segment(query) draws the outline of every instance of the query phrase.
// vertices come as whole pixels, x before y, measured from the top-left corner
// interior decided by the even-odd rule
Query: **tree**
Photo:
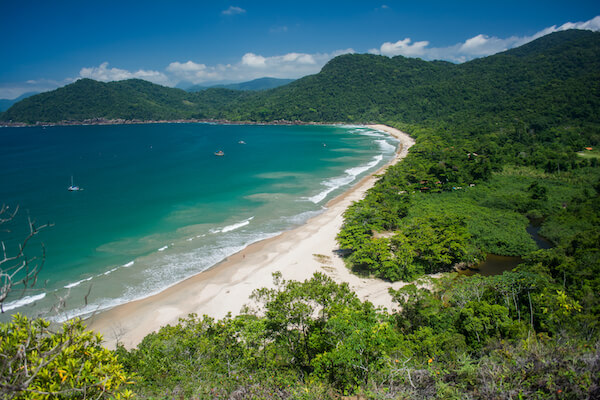
[[[130,399],[133,394],[125,385],[133,383],[129,374],[125,373],[115,354],[101,346],[102,336],[86,330],[80,318],[63,323],[62,329],[55,333],[49,329],[50,323],[42,319],[31,319],[16,313],[10,323],[0,323],[0,397],[11,399],[64,399],[69,398],[88,399]]]
[[[389,353],[399,341],[398,333],[390,323],[386,314],[378,312],[371,303],[367,302],[351,307],[346,307],[338,312],[328,320],[323,329],[323,337],[328,344],[327,350],[316,355],[312,362],[315,375],[329,382],[344,393],[354,393],[361,387],[367,387],[375,372],[381,369],[389,359]]]
[[[323,330],[332,315],[336,314],[339,309],[346,307],[355,307],[361,303],[357,297],[350,289],[346,283],[339,285],[322,273],[315,273],[311,279],[303,282],[280,280],[280,274],[273,274],[278,288],[274,289],[261,289],[254,292],[252,298],[263,304],[265,319],[265,333],[281,350],[280,355],[284,355],[288,363],[297,369],[300,374],[308,373],[313,369],[311,363],[316,354],[329,350]]]

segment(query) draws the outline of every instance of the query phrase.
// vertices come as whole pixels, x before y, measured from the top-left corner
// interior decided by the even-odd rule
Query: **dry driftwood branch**
[[[26,250],[32,239],[43,229],[53,226],[52,222],[37,226],[36,221],[28,217],[27,221],[29,229],[29,233],[25,237],[19,244],[18,248],[13,254],[7,249],[4,241],[0,241],[1,252],[0,257],[0,312],[4,312],[3,305],[9,293],[16,290],[20,290],[22,296],[27,289],[33,287],[37,282],[37,277],[43,266],[46,257],[45,248],[42,242],[40,245],[41,249],[41,255],[30,258],[26,256]],[[12,212],[7,205],[3,204],[0,208],[0,227],[4,226],[15,219],[19,209],[18,205]],[[4,232],[11,232],[8,229]]]

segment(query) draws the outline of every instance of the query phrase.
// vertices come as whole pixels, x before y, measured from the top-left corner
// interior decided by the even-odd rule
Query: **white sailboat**
[[[68,188],[68,191],[77,191],[84,190],[78,186],[75,186],[73,182],[73,176],[71,176],[71,184]]]

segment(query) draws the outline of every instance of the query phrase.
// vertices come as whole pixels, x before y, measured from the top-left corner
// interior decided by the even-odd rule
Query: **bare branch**
[[[45,248],[42,242],[40,245],[41,249],[41,256],[27,257],[25,252],[32,239],[43,229],[53,226],[55,224],[47,223],[37,227],[36,221],[28,217],[27,220],[29,232],[18,246],[18,250],[12,256],[7,249],[4,241],[1,241],[0,268],[0,312],[4,313],[4,302],[7,298],[10,292],[14,292],[18,287],[21,291],[20,296],[23,296],[26,290],[34,286],[37,282],[38,275],[43,266],[46,257]],[[0,208],[0,226],[4,225],[14,220],[19,210],[19,205],[13,211],[9,211],[9,206],[3,204]],[[3,232],[11,232],[8,229]]]

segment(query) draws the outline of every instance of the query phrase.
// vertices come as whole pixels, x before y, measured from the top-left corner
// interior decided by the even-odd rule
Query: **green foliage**
[[[48,92],[29,97],[15,104],[1,116],[4,121],[18,121],[31,123],[44,122],[77,121],[101,119],[144,120],[167,120],[216,117],[220,108],[225,104],[242,93],[224,89],[211,89],[198,93],[188,93],[180,89],[168,88],[142,80],[135,79],[105,83],[86,79],[81,79],[70,85]]]
[[[131,379],[132,374],[125,372],[114,353],[101,346],[102,338],[90,331],[86,331],[82,321],[77,319],[64,323],[60,332],[49,331],[49,322],[39,319],[31,320],[17,313],[9,323],[0,323],[0,392],[3,398],[28,399],[98,398],[115,399],[131,398],[134,394],[126,387],[132,384]]]
[[[345,284],[339,285],[319,273],[306,282],[283,281],[276,275],[276,288],[256,290],[254,297],[261,305],[255,310],[248,309],[240,316],[219,321],[192,316],[146,337],[138,348],[130,351],[120,348],[118,353],[125,366],[140,376],[136,390],[142,398],[273,398],[330,399],[341,395],[361,394],[368,398],[454,398],[477,397],[508,398],[516,396],[550,398],[561,392],[568,398],[592,397],[599,387],[598,376],[600,355],[597,331],[581,330],[577,322],[584,316],[597,321],[597,312],[565,290],[557,289],[559,284],[546,274],[523,270],[492,277],[460,277],[453,273],[427,289],[409,285],[392,293],[401,309],[393,314],[374,308],[370,302],[360,302]],[[569,337],[569,344],[564,346],[565,337]]]
[[[317,354],[312,363],[314,370],[314,376],[330,384],[343,393],[353,393],[361,387],[368,386],[374,374],[389,362],[389,353],[398,342],[399,336],[384,316],[378,315],[369,303],[364,303],[363,307],[356,309],[345,308],[330,319],[323,329],[323,337],[327,344],[327,351]]]
[[[542,224],[540,234],[554,243],[560,243],[578,232],[592,232],[600,222],[596,218],[596,190],[592,188],[599,178],[600,172],[597,168],[583,167],[559,174],[551,174],[529,167],[506,167],[500,172],[494,173],[487,182],[480,182],[473,187],[467,186],[460,189],[422,192],[413,190],[415,184],[405,182],[422,182],[415,166],[420,165],[421,152],[417,152],[388,172],[367,195],[366,199],[356,203],[346,211],[344,225],[338,236],[339,243],[349,254],[347,260],[352,267],[389,280],[409,280],[421,274],[447,270],[457,263],[472,265],[483,259],[485,253],[513,256],[524,256],[538,248],[526,229],[532,222]],[[388,239],[372,238],[384,229],[376,216],[393,206],[394,201],[403,210],[385,235]],[[395,197],[390,194],[386,204],[374,201],[373,196],[382,197],[389,187],[396,187]],[[434,178],[428,178],[429,186]]]
[[[350,290],[347,284],[338,285],[324,275],[316,273],[311,280],[302,283],[293,281],[289,282],[281,281],[276,289],[262,289],[256,292],[252,297],[264,304],[266,336],[276,345],[280,345],[287,351],[279,353],[286,359],[288,364],[302,374],[312,370],[312,363],[316,354],[332,346],[326,339],[326,326],[333,313],[348,306],[354,308],[362,306],[355,294]]]
[[[490,304],[484,301],[469,302],[459,311],[459,317],[457,322],[459,331],[471,342],[476,341],[480,343],[482,337],[487,338],[497,338],[502,336],[509,328],[511,321],[508,316],[508,309],[502,305],[496,304]]]

